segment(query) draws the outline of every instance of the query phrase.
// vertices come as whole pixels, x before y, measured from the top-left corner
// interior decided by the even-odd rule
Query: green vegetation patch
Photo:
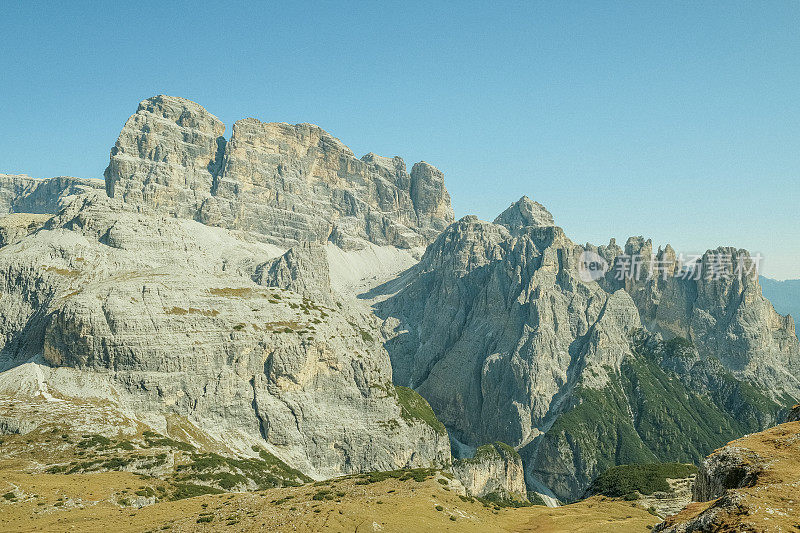
[[[309,477],[290,467],[268,452],[259,449],[259,458],[237,458],[225,457],[214,453],[192,454],[189,463],[177,466],[178,481],[199,481],[217,486],[226,490],[237,488],[247,488],[251,483],[257,486],[259,490],[270,488],[288,486],[295,486],[312,481]]]
[[[357,478],[356,485],[362,485],[380,482],[389,479],[397,479],[401,481],[413,480],[416,482],[422,482],[437,475],[437,470],[428,468],[417,469],[399,470],[376,472],[372,472],[355,476]]]
[[[190,452],[196,450],[194,446],[185,442],[175,440],[151,431],[144,431],[143,434],[147,447],[168,447],[187,452]]]
[[[479,501],[486,507],[493,507],[497,508],[510,507],[518,508],[519,507],[528,507],[534,504],[522,497],[509,497],[503,494],[495,492],[491,492],[483,497],[475,498]]]
[[[652,464],[636,464],[616,466],[607,470],[595,479],[590,489],[592,493],[613,497],[624,497],[637,492],[644,495],[649,495],[655,492],[670,492],[670,486],[666,479],[682,479],[697,473],[697,467],[691,464],[673,463],[654,463]]]
[[[77,444],[78,448],[82,448],[83,449],[95,447],[103,448],[108,447],[111,443],[110,439],[101,435],[83,435],[83,440]]]
[[[436,417],[433,410],[424,398],[411,388],[399,386],[395,386],[395,390],[401,407],[401,416],[408,422],[422,421],[432,427],[438,433],[442,435],[447,435],[445,427]]]
[[[481,462],[485,460],[490,460],[498,456],[503,459],[512,459],[521,460],[521,458],[516,450],[507,444],[499,441],[478,447],[473,457],[471,458],[460,459],[461,462],[472,464]]]
[[[690,342],[678,337],[666,342],[655,341],[644,333],[634,333],[631,340],[632,356],[623,359],[619,371],[606,367],[610,380],[601,390],[579,382],[568,404],[541,442],[542,449],[556,454],[558,450],[566,450],[595,466],[584,481],[588,486],[594,477],[617,465],[652,464],[672,461],[697,464],[713,450],[749,432],[756,431],[776,416],[779,408],[751,386],[736,379],[710,358],[700,358]],[[702,395],[696,391],[709,389]]]
[[[176,483],[173,487],[173,492],[170,498],[172,500],[177,500],[210,494],[219,494],[225,491],[212,487],[188,483]]]

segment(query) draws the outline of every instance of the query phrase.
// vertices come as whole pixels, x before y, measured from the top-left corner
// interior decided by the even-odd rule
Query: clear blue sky
[[[219,2],[162,7],[158,2],[102,3],[5,1],[0,26],[4,51],[0,59],[0,172],[100,177],[120,128],[140,100],[161,93],[194,99],[228,124],[251,115],[265,121],[314,122],[340,138],[358,155],[368,152],[403,156],[409,164],[424,159],[444,170],[457,217],[472,213],[489,220],[524,193],[544,204],[574,241],[599,243],[641,234],[688,252],[729,244],[763,253],[766,274],[777,278],[800,277],[800,1],[733,2],[569,2],[481,3],[288,2],[282,4]]]

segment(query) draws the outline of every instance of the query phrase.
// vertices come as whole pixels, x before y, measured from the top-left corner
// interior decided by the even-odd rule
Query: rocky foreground
[[[685,480],[667,479],[670,491],[647,494],[621,495],[641,480],[609,474],[594,488],[617,496],[594,494],[579,502],[556,508],[470,496],[469,488],[450,472],[436,469],[415,469],[357,474],[316,482],[261,451],[259,459],[239,460],[224,457],[146,430],[119,441],[96,434],[71,434],[61,426],[15,427],[3,418],[3,445],[0,527],[8,531],[181,531],[259,531],[474,531],[593,532],[790,531],[797,527],[797,488],[800,483],[800,422],[790,422],[733,442],[710,455],[701,466],[699,475]],[[212,478],[229,488],[244,481],[247,489],[231,493],[201,483]],[[683,509],[663,520],[659,515],[681,500]],[[93,416],[110,416],[99,405]],[[693,484],[696,503],[688,503],[690,495]]]
[[[800,422],[794,421],[734,441],[710,455],[701,467],[694,491],[694,503],[656,527],[656,531],[679,533],[694,531],[794,531],[800,529],[800,438]]]

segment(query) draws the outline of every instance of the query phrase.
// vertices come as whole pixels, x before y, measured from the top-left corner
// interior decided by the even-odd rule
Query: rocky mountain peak
[[[505,226],[513,232],[525,227],[541,227],[554,226],[555,223],[551,213],[541,204],[532,200],[526,196],[522,196],[519,200],[515,202],[495,219],[493,223]]]
[[[437,269],[444,273],[458,275],[467,273],[479,266],[487,264],[504,256],[504,249],[502,244],[509,240],[510,234],[505,227],[479,220],[475,215],[467,215],[451,225],[428,247],[420,263],[422,270]]]
[[[135,114],[127,120],[111,152],[110,162],[104,173],[107,195],[129,202],[149,205],[168,215],[183,218],[195,218],[199,206],[212,189],[216,164],[223,142],[224,124],[198,104],[185,99],[161,95],[141,101]]]
[[[224,132],[225,126],[217,117],[210,113],[202,106],[188,99],[164,95],[159,95],[147,99],[139,103],[137,113],[147,114],[154,117],[160,117],[181,127],[212,131],[221,136]]]
[[[364,247],[366,242],[412,249],[429,244],[454,218],[442,173],[428,163],[417,163],[409,174],[401,157],[387,158],[370,153],[359,160],[343,142],[314,124],[265,123],[251,117],[235,122],[230,139],[224,139],[225,124],[198,104],[185,99],[160,95],[143,101],[127,121],[111,153],[111,160],[105,173],[108,196],[147,205],[169,216],[193,219],[209,225],[244,231],[259,240],[290,247],[300,242],[332,242],[345,249]]]

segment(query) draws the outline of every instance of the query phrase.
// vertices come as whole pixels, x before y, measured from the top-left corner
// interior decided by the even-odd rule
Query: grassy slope
[[[556,509],[536,507],[498,509],[475,500],[461,497],[433,477],[418,482],[411,476],[404,481],[391,476],[371,483],[358,476],[327,482],[248,493],[209,495],[175,501],[166,501],[138,509],[115,504],[114,494],[125,487],[131,490],[150,483],[126,472],[110,472],[84,475],[44,474],[34,475],[21,473],[1,462],[2,480],[0,489],[15,487],[21,498],[14,502],[0,501],[0,531],[63,531],[72,529],[85,532],[206,531],[372,531],[448,531],[469,532],[502,531],[571,532],[644,532],[659,520],[631,503],[597,497],[577,504]]]
[[[607,387],[599,390],[579,385],[576,389],[572,405],[560,415],[544,439],[545,449],[570,449],[575,453],[577,470],[588,469],[588,477],[582,481],[588,483],[595,476],[616,465],[669,462],[698,463],[711,451],[744,434],[761,429],[755,413],[769,413],[776,415],[782,408],[748,385],[740,382],[727,373],[718,371],[712,377],[723,384],[711,394],[702,395],[695,392],[690,376],[681,376],[661,366],[671,358],[681,357],[687,347],[675,340],[657,346],[655,350],[635,343],[635,356],[624,361],[620,372]]]
[[[264,452],[257,458],[232,458],[196,449],[186,443],[148,431],[119,438],[78,434],[49,422],[24,435],[2,435],[0,446],[0,531],[152,531],[343,531],[373,531],[376,524],[386,531],[617,531],[622,526],[627,531],[643,531],[657,519],[627,502],[596,499],[556,510],[543,507],[505,508],[491,502],[458,495],[460,485],[435,469],[371,473],[315,483]],[[228,486],[237,491],[245,483],[266,489],[249,492],[223,492]],[[504,445],[498,445],[502,452],[509,452]]]
[[[243,458],[229,457],[210,452],[201,452],[191,445],[150,431],[144,431],[137,435],[118,438],[94,434],[77,434],[64,428],[46,424],[25,435],[5,435],[0,438],[0,459],[27,466],[28,471],[52,475],[78,476],[106,472],[128,472],[153,481],[147,485],[116,494],[120,504],[135,500],[139,496],[151,498],[155,501],[166,501],[229,491],[294,486],[311,481],[307,476],[292,468],[262,449],[253,448],[260,456]]]
[[[751,434],[729,444],[741,450],[740,457],[766,466],[757,477],[754,486],[728,491],[733,497],[723,497],[717,500],[690,504],[686,509],[665,521],[669,527],[710,521],[710,516],[715,516],[714,525],[717,531],[797,531],[800,527],[800,520],[797,507],[798,483],[800,479],[800,429],[800,421],[779,425],[762,432]]]
[[[438,433],[442,435],[447,435],[445,427],[436,417],[433,410],[424,398],[411,388],[400,386],[394,386],[401,409],[401,416],[409,422],[420,420],[433,428]]]

